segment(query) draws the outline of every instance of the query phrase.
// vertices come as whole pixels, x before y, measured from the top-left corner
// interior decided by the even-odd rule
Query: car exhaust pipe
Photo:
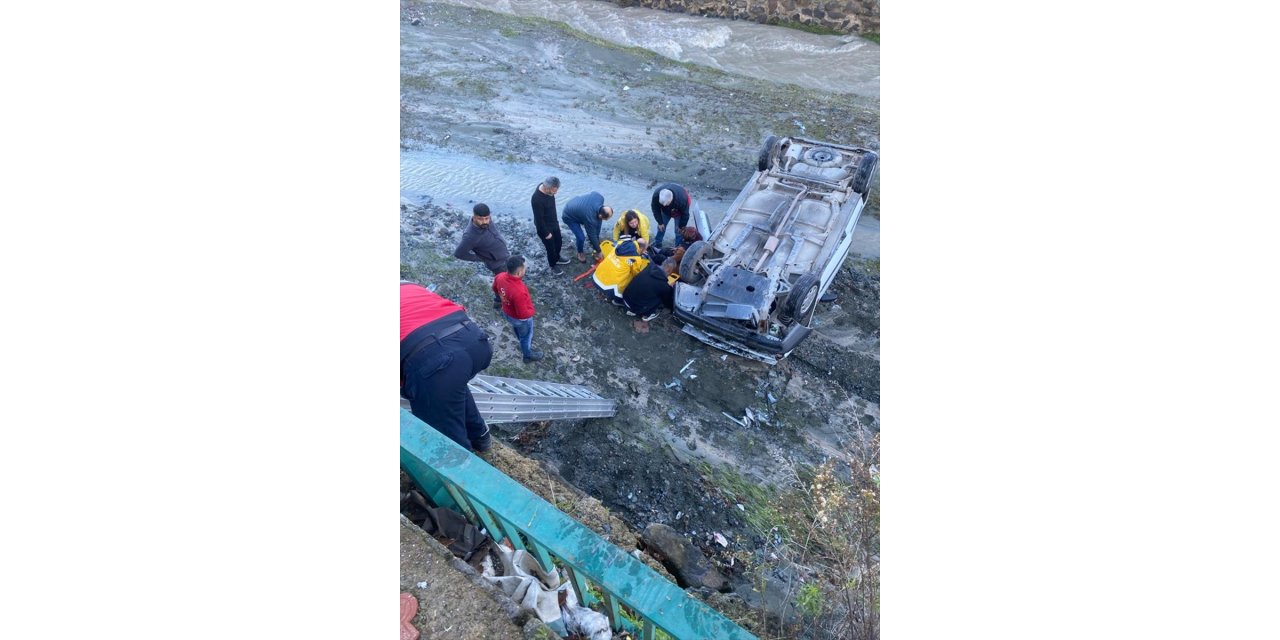
[[[711,230],[708,219],[705,212],[701,208],[696,201],[693,204],[692,216],[695,227],[703,239],[709,238]]]

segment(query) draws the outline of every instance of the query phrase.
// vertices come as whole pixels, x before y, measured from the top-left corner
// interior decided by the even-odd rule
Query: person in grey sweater
[[[506,271],[508,259],[511,255],[504,239],[491,221],[490,209],[485,203],[477,203],[473,209],[473,215],[454,253],[454,257],[463,260],[483,263],[495,276]],[[501,301],[495,293],[494,309],[501,309]]]
[[[589,239],[592,255],[600,252],[600,239],[601,223],[612,215],[613,209],[606,205],[604,197],[599,193],[594,191],[587,194],[575,197],[565,204],[562,214],[562,220],[574,234],[576,243],[577,257],[580,262],[586,262],[587,258],[583,244]]]

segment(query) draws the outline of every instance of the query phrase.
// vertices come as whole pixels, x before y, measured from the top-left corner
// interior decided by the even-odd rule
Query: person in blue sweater
[[[613,209],[605,204],[605,198],[599,193],[594,191],[587,194],[575,197],[565,204],[562,214],[562,220],[574,234],[578,260],[585,263],[587,259],[583,244],[589,239],[591,244],[591,251],[593,255],[600,251],[600,240],[601,222],[612,217]]]

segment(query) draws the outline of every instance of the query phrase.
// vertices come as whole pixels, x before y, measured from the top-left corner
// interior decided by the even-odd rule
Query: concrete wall
[[[607,0],[621,6],[637,6],[698,15],[747,20],[764,23],[797,23],[824,27],[845,33],[879,33],[879,0],[854,0],[834,1],[812,0]]]

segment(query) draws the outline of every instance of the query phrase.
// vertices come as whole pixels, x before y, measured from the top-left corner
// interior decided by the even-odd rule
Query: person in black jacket
[[[494,275],[505,272],[507,260],[511,255],[503,237],[492,224],[489,206],[484,203],[478,203],[473,208],[473,215],[454,253],[454,257],[461,260],[483,263]],[[494,309],[501,309],[501,302],[495,292]]]
[[[556,207],[555,196],[560,186],[559,177],[551,176],[538,185],[531,198],[533,217],[536,233],[546,248],[549,267],[552,273],[564,274],[558,265],[567,265],[571,261],[561,258],[562,238],[559,222],[556,216]]]
[[[681,185],[674,183],[666,183],[658,187],[653,193],[651,200],[651,210],[654,218],[658,225],[658,230],[653,243],[655,247],[661,248],[668,225],[674,223],[676,228],[673,233],[676,239],[676,246],[680,246],[683,239],[681,233],[690,221],[690,214],[692,201],[689,192]]]
[[[623,301],[629,315],[640,316],[642,320],[649,321],[657,316],[661,307],[674,308],[674,291],[669,278],[676,269],[677,263],[675,259],[667,259],[660,268],[651,262],[645,269],[635,276],[623,291]]]

